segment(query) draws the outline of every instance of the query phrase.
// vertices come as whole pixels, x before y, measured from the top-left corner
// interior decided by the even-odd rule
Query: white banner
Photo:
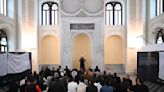
[[[164,52],[159,52],[159,78],[163,80],[164,80]]]
[[[30,64],[29,53],[20,54],[16,54],[8,53],[8,73],[12,74],[17,73],[19,73],[25,71],[25,70],[30,69]]]
[[[5,76],[7,73],[7,62],[8,64],[7,59],[7,53],[3,53],[1,54],[0,55],[0,76]]]

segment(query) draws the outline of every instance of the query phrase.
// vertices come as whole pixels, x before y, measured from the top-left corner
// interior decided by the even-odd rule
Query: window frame
[[[109,22],[109,25],[119,25],[123,25],[123,15],[122,17],[123,13],[123,8],[121,3],[119,2],[107,2],[105,6],[105,14],[106,26]],[[117,19],[117,20],[122,22],[120,24],[116,22],[115,16],[116,17],[115,13],[116,11],[119,12],[120,10],[121,13],[120,12],[121,16],[120,18],[122,19],[119,19],[119,15]],[[109,16],[107,16],[107,14],[106,15],[107,11],[112,11],[112,17],[113,19],[112,24],[110,24],[110,20],[107,20],[107,17],[111,18],[110,17],[111,14],[109,14]],[[107,10],[107,6],[109,3],[112,7],[112,10]],[[119,4],[121,9],[119,10],[116,10],[115,8],[117,4]],[[107,22],[108,22],[108,23],[107,24]],[[118,24],[116,24],[116,23],[117,23]]]
[[[58,3],[49,1],[49,2],[44,2],[44,3],[42,3],[42,5],[41,5],[41,25],[58,25],[58,16],[57,16],[57,18],[55,17],[55,15],[54,16],[52,16],[52,13],[54,11],[54,15],[57,10],[57,15],[59,15],[59,6],[58,6]],[[44,17],[43,12],[46,11],[47,14],[47,11],[49,12],[49,20],[47,20],[47,17],[45,17],[45,24],[43,23],[43,19],[44,19],[43,17]],[[43,7],[46,4],[49,6],[49,9],[48,10],[45,10],[43,9],[44,7]],[[57,6],[57,9],[56,10],[52,9],[52,7],[55,4]],[[53,19],[52,17],[54,17],[54,20],[52,20]],[[54,24],[52,24],[53,22],[54,21]],[[57,20],[57,23],[55,21]],[[48,24],[47,22],[49,22]],[[47,16],[47,15],[46,15]]]

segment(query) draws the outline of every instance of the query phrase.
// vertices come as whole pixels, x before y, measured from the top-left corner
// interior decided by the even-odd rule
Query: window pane
[[[0,0],[0,13],[3,14],[3,0]]]
[[[121,11],[119,11],[119,25],[121,25],[121,20],[122,22],[121,17]]]
[[[48,4],[44,4],[43,6],[43,10],[49,10],[49,5]]]
[[[52,10],[57,10],[58,8],[57,4],[53,4],[52,6]]]
[[[163,11],[163,0],[160,0],[160,15]]]
[[[6,0],[0,0],[0,13],[6,15]]]
[[[109,16],[110,24],[110,25],[114,25],[113,22],[114,21],[113,17],[114,19],[113,15],[113,11],[110,11],[109,14],[110,18]]]
[[[113,10],[113,6],[111,4],[107,4],[106,9],[109,10]]]
[[[121,5],[120,4],[116,4],[115,6],[115,10],[121,10]]]
[[[156,6],[157,4],[157,10],[156,8],[157,12],[157,15],[159,15],[159,10],[160,12],[159,7],[160,5],[159,0],[157,0],[156,4],[157,2]]]
[[[161,35],[159,38],[158,36],[157,43],[158,44],[159,44],[163,43]]]
[[[4,52],[5,50],[4,46],[1,46],[1,52]]]
[[[55,11],[55,25],[58,25],[58,11]]]
[[[55,23],[55,11],[53,11],[51,12],[52,16],[51,14],[52,20],[52,25],[56,24]]]
[[[162,14],[164,10],[163,9],[163,0],[156,0],[156,11],[157,15],[158,15]]]
[[[1,45],[7,45],[7,43],[6,38],[1,38]]]
[[[7,47],[5,47],[5,51],[7,52]]]
[[[4,0],[4,15],[6,15],[6,0]]]
[[[44,4],[42,8],[43,9],[42,12],[42,25],[47,25],[49,23],[46,21],[50,20],[47,18],[47,14],[50,8],[48,4]]]
[[[115,24],[113,25],[118,25],[118,11],[115,11],[115,19],[114,20]]]
[[[48,10],[46,13],[46,25],[50,25],[50,15]]]
[[[121,15],[121,5],[120,4],[116,4],[114,8],[115,13],[114,17],[115,15],[115,21],[114,19],[115,25],[121,25],[121,20],[122,22]]]
[[[42,21],[43,25],[46,25],[46,11],[43,11],[43,13],[42,18],[43,16]]]

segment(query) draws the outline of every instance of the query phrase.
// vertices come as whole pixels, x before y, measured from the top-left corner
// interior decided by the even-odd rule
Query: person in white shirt
[[[71,74],[74,79],[75,77],[76,75],[77,77],[77,70],[75,69],[73,69]]]
[[[70,81],[69,81],[67,86],[68,90],[67,92],[77,92],[77,88],[78,84],[76,82],[75,83],[73,78],[72,78],[70,78]]]
[[[102,86],[102,84],[101,86],[99,79],[100,81],[99,77],[97,77],[94,84],[96,86],[98,90],[98,92],[100,92],[100,90]]]
[[[84,78],[82,76],[82,79],[81,77],[77,88],[77,92],[86,92],[86,84],[84,82]]]

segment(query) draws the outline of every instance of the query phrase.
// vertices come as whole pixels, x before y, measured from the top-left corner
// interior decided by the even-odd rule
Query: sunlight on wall
[[[131,40],[130,38],[128,44],[129,42],[129,46],[127,47],[139,49],[143,46],[143,38],[141,37],[131,37]]]
[[[134,48],[129,48],[128,51],[128,56],[127,60],[128,58],[127,64],[128,62],[126,69],[127,67],[127,72],[130,72],[128,73],[133,72],[133,73],[136,72],[137,66],[137,50]]]
[[[21,49],[24,50],[35,48],[37,47],[37,42],[36,33],[32,27],[27,25],[28,24],[24,24],[24,29],[21,33]]]
[[[85,67],[86,69],[91,66],[92,61],[91,56],[91,44],[90,40],[88,36],[84,34],[80,34],[78,35],[74,38],[73,49],[73,67],[79,69],[80,67],[79,59],[82,54],[86,60],[85,65]]]
[[[118,36],[110,36],[112,37],[108,37],[105,43],[105,64],[124,64],[124,55],[125,57],[123,47],[123,43],[122,39]]]
[[[56,37],[52,36],[47,36],[42,39],[40,49],[41,47],[40,60],[41,62],[38,63],[43,64],[60,64],[60,52],[59,41]]]

